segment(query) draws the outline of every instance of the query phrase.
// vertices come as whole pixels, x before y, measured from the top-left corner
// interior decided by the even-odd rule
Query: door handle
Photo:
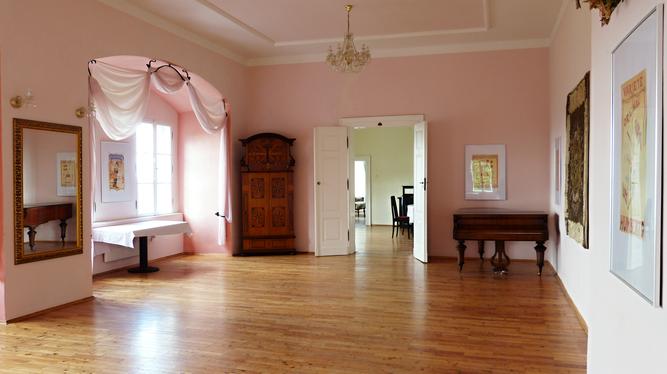
[[[321,183],[320,181],[317,181],[317,184],[318,186],[322,184]]]
[[[426,190],[426,178],[423,178],[423,181],[418,182],[423,185],[423,188],[425,192]]]

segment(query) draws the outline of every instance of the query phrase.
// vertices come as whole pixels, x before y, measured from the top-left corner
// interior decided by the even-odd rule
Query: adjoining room
[[[376,126],[368,128],[355,128],[352,132],[352,151],[354,155],[355,171],[354,180],[355,202],[355,235],[357,251],[367,251],[375,248],[384,251],[412,250],[411,239],[412,235],[411,224],[414,179],[413,170],[414,157],[413,128],[409,126],[393,127]],[[374,245],[375,238],[379,239],[384,245]]]

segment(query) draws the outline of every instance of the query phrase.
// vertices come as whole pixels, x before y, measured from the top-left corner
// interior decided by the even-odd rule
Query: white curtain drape
[[[150,93],[150,73],[118,67],[100,62],[91,66],[91,79],[89,79],[89,87],[95,110],[96,118],[107,135],[113,140],[121,140],[133,135],[138,125],[144,118],[148,105],[148,97]]]
[[[188,78],[184,79],[175,69],[169,66],[148,69],[144,71],[125,68],[98,61],[89,65],[90,72],[89,85],[90,98],[95,111],[95,118],[103,130],[111,139],[116,141],[128,138],[134,134],[138,126],[143,120],[147,109],[151,86],[164,94],[173,94],[186,87],[191,107],[202,129],[209,134],[220,134],[220,143],[218,161],[218,211],[225,219],[218,219],[218,245],[225,244],[226,238],[225,221],[230,222],[232,218],[231,205],[231,183],[230,130],[230,106],[222,97],[207,97],[201,94]],[[94,162],[96,147],[92,147]],[[96,145],[94,130],[92,142]]]

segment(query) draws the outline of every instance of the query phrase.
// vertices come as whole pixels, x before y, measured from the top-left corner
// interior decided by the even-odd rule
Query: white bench
[[[139,238],[140,248],[140,266],[127,270],[132,273],[143,273],[156,272],[160,268],[148,266],[148,237],[153,236],[178,234],[191,232],[189,224],[184,221],[175,221],[153,220],[127,224],[98,227],[93,229],[93,241],[118,245],[131,248],[135,248],[133,242],[135,238]]]

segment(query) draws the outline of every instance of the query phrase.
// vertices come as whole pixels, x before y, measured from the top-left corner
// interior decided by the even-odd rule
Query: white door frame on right
[[[360,161],[364,163],[365,179],[365,196],[364,223],[367,227],[372,225],[372,216],[371,175],[371,159],[369,155],[359,155],[353,158],[355,162]],[[356,188],[356,175],[355,176],[354,182],[355,184],[355,190]],[[356,173],[356,165],[354,172]]]
[[[419,128],[424,129],[423,134],[423,147],[426,152],[427,136],[426,128],[427,124],[424,115],[404,115],[400,116],[387,116],[365,117],[341,118],[338,124],[350,128],[389,127],[404,127],[408,126],[417,129]],[[413,241],[413,254],[415,258],[422,262],[428,262],[427,222],[426,218],[427,214],[427,207],[425,203],[422,209],[415,209],[415,214],[423,214],[423,218],[414,220],[415,224],[421,222],[423,227],[415,227],[415,232],[419,231],[420,235],[421,241]],[[427,152],[423,153],[424,171],[423,175],[419,175],[419,180],[417,180],[417,174],[415,169],[414,173],[414,189],[422,188],[425,192],[428,180],[427,164]],[[352,160],[355,155],[348,155]],[[355,230],[352,225],[349,230]],[[414,245],[421,245],[420,249]],[[351,152],[351,146],[348,152]]]

